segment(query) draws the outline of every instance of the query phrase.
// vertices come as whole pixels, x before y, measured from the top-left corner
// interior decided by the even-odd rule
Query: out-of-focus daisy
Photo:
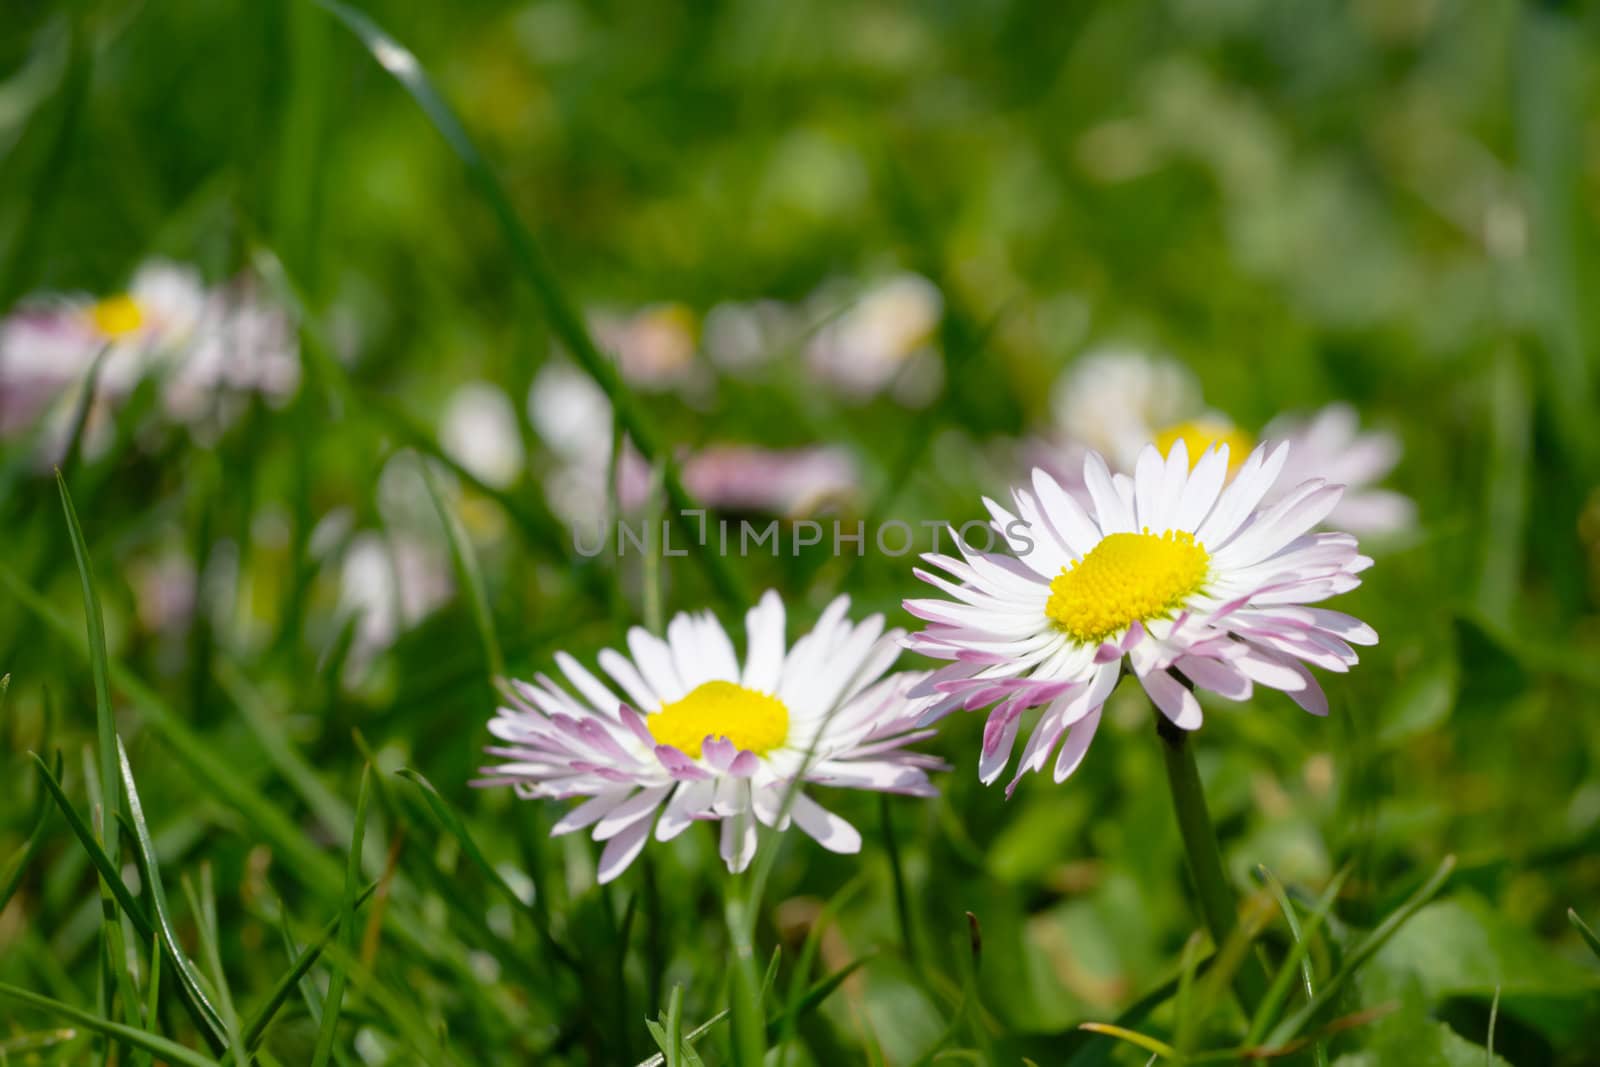
[[[609,519],[613,437],[613,409],[607,396],[585,373],[567,363],[551,362],[539,369],[528,395],[528,412],[533,429],[557,460],[557,466],[543,477],[544,492],[552,510],[568,523],[590,523]],[[618,495],[623,502],[644,499],[651,479],[648,465],[625,438],[617,469]]]
[[[1077,359],[1054,386],[1051,399],[1055,424],[1070,444],[1081,448],[1074,461],[1081,460],[1081,450],[1095,450],[1117,469],[1130,469],[1144,446],[1155,440],[1158,433],[1205,416],[1198,382],[1183,366],[1171,360],[1129,348],[1112,347],[1093,351]]]
[[[440,443],[445,452],[470,473],[491,487],[503,489],[510,487],[520,477],[524,462],[524,450],[513,404],[502,389],[488,382],[468,382],[457,388],[449,399],[440,426]]]
[[[196,270],[160,260],[141,265],[125,291],[99,299],[84,294],[42,295],[25,299],[20,310],[0,323],[0,407],[9,428],[28,423],[39,416],[67,386],[81,379],[102,351],[106,352],[99,379],[101,393],[117,396],[128,391],[150,370],[157,354],[187,345],[208,313],[208,294]]]
[[[1403,451],[1399,440],[1388,432],[1360,430],[1358,414],[1349,405],[1338,403],[1325,406],[1310,417],[1285,416],[1275,420],[1263,430],[1262,440],[1290,442],[1290,455],[1271,500],[1287,487],[1315,476],[1346,486],[1344,494],[1326,522],[1359,534],[1375,535],[1412,528],[1416,521],[1416,503],[1403,494],[1374,486],[1396,467]]]
[[[598,312],[589,317],[595,341],[602,350],[615,356],[623,378],[631,385],[648,390],[665,391],[693,384],[700,377],[695,358],[698,344],[694,312],[682,304],[665,303],[650,306],[629,314]]]
[[[264,301],[248,281],[208,289],[194,268],[155,260],[140,267],[125,291],[99,299],[80,294],[30,298],[19,312],[0,323],[0,432],[12,432],[46,417],[44,459],[53,463],[70,429],[71,404],[62,403],[104,352],[95,395],[101,409],[126,397],[147,376],[158,380],[163,409],[169,417],[199,431],[230,421],[244,396],[257,393],[276,403],[292,395],[299,385],[300,363],[293,327],[284,311]],[[105,409],[92,412],[91,430],[104,421]]]
[[[943,297],[933,283],[916,274],[900,274],[876,284],[816,331],[807,349],[808,362],[817,375],[848,396],[864,400],[888,389],[897,401],[917,408],[931,401],[941,381],[942,365],[931,347],[943,309]],[[825,291],[824,301],[837,301],[837,295],[827,296]]]
[[[1376,643],[1374,630],[1351,616],[1309,605],[1358,586],[1357,574],[1371,564],[1348,533],[1310,532],[1335,506],[1343,489],[1314,478],[1270,504],[1263,503],[1289,458],[1289,445],[1262,446],[1250,454],[1229,483],[1227,446],[1209,448],[1191,469],[1187,445],[1179,439],[1164,457],[1153,444],[1140,452],[1133,475],[1112,474],[1098,453],[1089,453],[1082,470],[1087,506],[1042,470],[1035,470],[1031,488],[1014,489],[1014,512],[986,499],[995,527],[1011,552],[978,552],[961,545],[962,559],[933,553],[925,557],[954,581],[919,569],[918,576],[954,599],[908,599],[906,609],[930,624],[908,640],[909,647],[952,664],[935,672],[915,693],[938,697],[925,722],[955,709],[994,705],[985,730],[979,775],[992,783],[1009,760],[1025,708],[1045,707],[1020,760],[1019,774],[1041,769],[1064,737],[1053,775],[1061,782],[1077,768],[1097,729],[1103,705],[1127,665],[1160,711],[1181,729],[1194,730],[1203,720],[1194,687],[1237,701],[1250,697],[1255,682],[1284,691],[1309,712],[1326,714],[1326,698],[1305,664],[1343,673],[1358,660],[1351,645]]]
[[[1197,380],[1177,361],[1129,349],[1105,349],[1080,359],[1057,384],[1052,398],[1056,423],[1064,439],[1048,446],[1053,455],[1037,450],[1029,458],[1054,473],[1083,499],[1077,477],[1085,450],[1100,452],[1114,471],[1131,472],[1142,447],[1153,442],[1165,453],[1181,439],[1193,457],[1212,444],[1226,444],[1235,460],[1230,475],[1258,440],[1223,413],[1205,407]],[[1374,487],[1396,467],[1402,450],[1395,436],[1381,431],[1361,431],[1355,411],[1347,405],[1333,403],[1307,418],[1288,416],[1274,421],[1260,434],[1261,442],[1286,441],[1293,445],[1287,465],[1265,500],[1272,503],[1310,477],[1320,477],[1346,487],[1346,493],[1328,519],[1328,525],[1371,536],[1405,529],[1415,522],[1415,505],[1402,494]]]
[[[860,489],[856,465],[847,451],[832,447],[814,447],[785,450],[773,450],[749,446],[729,445],[711,447],[690,456],[683,464],[682,477],[687,490],[701,503],[715,509],[796,517],[811,514],[829,504],[849,499]]]
[[[794,517],[809,514],[829,504],[848,499],[859,490],[859,475],[852,457],[842,449],[827,447],[772,449],[743,445],[714,445],[680,458],[682,482],[697,501],[713,509]],[[558,467],[543,480],[552,509],[568,522],[589,523],[607,518],[611,502],[612,407],[602,391],[584,374],[567,364],[553,363],[541,368],[530,391],[528,411],[535,431],[559,460]],[[616,505],[626,514],[645,505],[653,484],[649,465],[626,438],[617,468]]]
[[[801,783],[925,796],[934,793],[926,772],[943,764],[905,748],[933,732],[915,728],[916,709],[904,694],[917,675],[884,675],[899,654],[901,632],[885,632],[881,615],[851,623],[846,597],[830,603],[811,632],[787,646],[784,605],[769,591],[746,616],[747,648],[742,666],[724,627],[710,614],[679,613],[671,622],[663,640],[638,627],[628,632],[629,657],[608,649],[597,658],[616,690],[563,652],[555,660],[575,694],[545,675],[505,684],[506,703],[489,724],[499,743],[486,750],[502,762],[484,769],[483,785],[512,785],[523,798],[587,798],[556,824],[553,835],[591,828],[594,840],[607,842],[597,869],[601,883],[615,879],[641,852],[653,828],[657,840],[671,840],[696,820],[721,821],[721,854],[730,871],[744,870],[755,852],[757,823],[783,830],[791,820],[826,848],[843,854],[859,851],[861,836],[849,823],[820,806],[799,788]]]

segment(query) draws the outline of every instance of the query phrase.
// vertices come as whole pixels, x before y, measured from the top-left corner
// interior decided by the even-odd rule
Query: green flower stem
[[[1157,711],[1157,723],[1170,791],[1199,908],[1219,953],[1234,934],[1238,924],[1238,901],[1225,873],[1188,732],[1177,727]],[[1253,1012],[1267,990],[1267,975],[1255,953],[1246,951],[1232,983],[1247,1014]]]

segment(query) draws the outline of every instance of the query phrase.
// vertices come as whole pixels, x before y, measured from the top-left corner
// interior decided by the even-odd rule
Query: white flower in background
[[[208,295],[196,270],[155,260],[138,268],[126,291],[98,300],[83,294],[32,297],[0,324],[0,412],[6,430],[21,428],[41,416],[67,387],[81,380],[103,350],[106,354],[97,386],[102,395],[119,396],[129,391],[153,366],[157,354],[186,345],[208,315]]]
[[[1025,708],[1045,708],[1020,759],[1018,774],[1041,770],[1064,737],[1053,775],[1061,782],[1079,766],[1098,727],[1103,706],[1127,665],[1156,706],[1180,729],[1195,730],[1203,722],[1195,687],[1235,701],[1250,698],[1254,683],[1280,689],[1313,714],[1327,714],[1326,698],[1306,664],[1342,673],[1358,661],[1351,644],[1375,644],[1374,630],[1353,617],[1310,605],[1359,586],[1357,574],[1372,564],[1349,533],[1310,533],[1337,505],[1342,488],[1316,479],[1300,484],[1272,504],[1264,503],[1288,460],[1290,445],[1262,446],[1249,455],[1230,482],[1227,446],[1208,449],[1191,469],[1187,447],[1180,439],[1164,458],[1153,444],[1141,451],[1132,476],[1112,473],[1098,454],[1090,452],[1083,467],[1086,504],[1038,469],[1029,488],[1013,490],[1015,513],[986,498],[993,526],[1011,551],[979,553],[961,544],[962,559],[932,553],[924,557],[951,577],[918,570],[916,575],[953,599],[908,599],[905,609],[930,623],[907,646],[932,657],[954,661],[912,692],[937,698],[924,722],[952,711],[994,705],[984,732],[980,777],[993,783],[1009,761]]]
[[[690,456],[682,466],[682,478],[686,488],[697,501],[714,509],[795,517],[812,514],[831,503],[848,500],[859,491],[859,476],[851,454],[837,447],[814,447],[778,451],[750,446],[726,445],[711,447]]]
[[[0,432],[11,433],[49,418],[44,430],[44,459],[55,462],[70,430],[73,387],[83,382],[102,350],[105,354],[96,385],[97,411],[92,412],[91,431],[108,420],[108,407],[124,399],[145,377],[157,378],[166,415],[197,429],[228,422],[238,411],[242,397],[253,392],[279,402],[298,389],[300,370],[297,337],[284,311],[265,303],[248,283],[207,289],[195,268],[156,260],[138,268],[126,291],[98,300],[82,294],[33,298],[0,325]],[[103,432],[89,440],[108,438]]]
[[[1402,455],[1402,445],[1392,433],[1360,430],[1358,413],[1348,405],[1335,403],[1326,406],[1309,418],[1279,417],[1265,428],[1261,437],[1268,441],[1282,440],[1291,443],[1289,458],[1275,492],[1280,492],[1284,486],[1316,476],[1345,486],[1345,493],[1327,519],[1328,523],[1361,534],[1377,535],[1411,528],[1416,522],[1416,503],[1399,492],[1373,487],[1396,467]]]
[[[730,871],[744,870],[755,853],[758,822],[782,831],[792,821],[826,848],[843,854],[859,851],[861,836],[849,823],[818,805],[800,786],[818,785],[925,796],[934,792],[926,771],[943,767],[937,759],[905,749],[932,732],[914,728],[917,709],[904,695],[916,675],[884,675],[899,654],[900,631],[884,631],[882,615],[850,623],[847,597],[830,603],[811,632],[788,646],[782,599],[770,591],[746,614],[747,649],[742,666],[725,628],[709,613],[681,613],[671,620],[664,640],[636,627],[626,635],[631,657],[606,649],[597,663],[616,685],[615,690],[565,652],[555,662],[577,695],[545,675],[505,685],[508,702],[488,724],[499,743],[486,750],[502,762],[484,769],[484,785],[510,785],[524,798],[587,798],[554,826],[553,836],[591,827],[594,840],[606,842],[597,871],[601,883],[615,879],[641,852],[653,828],[657,841],[671,840],[697,820],[721,821],[721,854]]]
[[[528,412],[532,428],[559,462],[543,479],[544,492],[551,509],[566,522],[584,524],[606,520],[610,512],[609,492],[613,438],[613,408],[603,391],[582,370],[562,362],[548,362],[538,370],[528,396]],[[618,469],[619,493],[626,498],[642,497],[648,491],[649,467],[626,440]]]
[[[475,381],[458,386],[449,399],[440,425],[440,444],[446,453],[472,475],[493,488],[507,489],[521,476],[524,464],[524,448],[513,404],[503,390],[491,383]]]
[[[1186,368],[1172,360],[1129,349],[1105,349],[1078,359],[1057,384],[1052,397],[1056,424],[1064,439],[1030,451],[1030,461],[1046,468],[1083,500],[1083,487],[1078,477],[1086,451],[1100,452],[1115,472],[1130,473],[1144,445],[1154,443],[1164,455],[1180,440],[1195,457],[1212,445],[1226,445],[1234,459],[1230,477],[1258,440],[1224,414],[1204,407],[1198,383]],[[1318,477],[1345,486],[1345,495],[1327,519],[1327,524],[1369,536],[1405,530],[1415,522],[1415,504],[1402,494],[1373,487],[1393,470],[1401,456],[1401,444],[1391,433],[1360,430],[1357,414],[1347,405],[1333,403],[1307,418],[1281,417],[1268,426],[1259,439],[1264,442],[1287,441],[1294,446],[1280,478],[1264,499],[1273,503],[1309,478]]]
[[[942,366],[932,346],[943,309],[943,298],[935,284],[916,274],[899,274],[867,289],[858,299],[818,329],[807,348],[807,358],[814,372],[842,393],[863,400],[889,389],[897,400],[913,408],[930,402],[941,381]]]
[[[402,633],[413,627],[448,600],[454,588],[442,553],[412,535],[390,531],[387,535],[371,530],[357,533],[344,550],[339,577],[339,617],[358,619],[349,661],[352,672],[359,672],[376,654],[391,646]]]
[[[528,414],[533,428],[547,447],[558,457],[571,461],[581,460],[602,453],[609,457],[612,434],[612,407],[604,392],[587,374],[568,363],[552,361],[543,365],[536,374],[528,396]]]

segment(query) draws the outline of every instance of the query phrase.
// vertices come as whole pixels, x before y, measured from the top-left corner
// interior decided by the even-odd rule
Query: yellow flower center
[[[1134,622],[1166,616],[1203,585],[1208,572],[1209,555],[1191,533],[1171,530],[1156,536],[1146,531],[1142,533],[1114,533],[1103,538],[1085,557],[1066,568],[1052,580],[1045,614],[1063,630],[1081,643],[1098,643],[1124,630]]]
[[[138,303],[131,296],[120,294],[97,302],[89,310],[90,319],[95,329],[107,339],[119,339],[138,331],[144,324],[145,316]]]
[[[1251,435],[1227,422],[1213,419],[1202,419],[1177,423],[1156,433],[1155,443],[1162,455],[1166,455],[1179,440],[1185,442],[1192,469],[1209,446],[1225,444],[1229,448],[1228,474],[1233,476],[1255,445]]]
[[[789,731],[789,718],[786,706],[775,696],[755,691],[729,681],[709,681],[700,685],[678,701],[665,704],[659,712],[646,718],[647,727],[657,742],[678,748],[692,758],[700,759],[703,743],[714,738],[725,738],[740,749],[762,755],[786,742]]]

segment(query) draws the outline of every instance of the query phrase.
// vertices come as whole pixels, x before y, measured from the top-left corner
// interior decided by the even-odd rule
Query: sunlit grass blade
[[[324,1067],[330,1057],[337,1032],[348,975],[345,955],[353,954],[357,943],[355,931],[355,914],[361,876],[361,858],[370,791],[371,765],[367,763],[363,769],[358,795],[353,833],[347,861],[340,941],[346,953],[334,957],[332,972],[311,1067]]]
[[[1300,924],[1291,902],[1279,881],[1264,867],[1259,868],[1288,924],[1294,944],[1282,962],[1261,1004],[1252,1018],[1245,1040],[1247,1046],[1254,1046],[1277,1017],[1298,971],[1308,1003],[1315,995],[1314,977],[1309,956],[1310,940],[1320,929],[1339,894],[1352,868],[1347,865],[1335,875],[1316,902],[1304,926]]]
[[[198,893],[186,873],[182,879],[183,889],[190,908],[200,944],[200,950],[209,974],[209,984],[214,993],[217,1010],[223,1021],[228,1036],[227,1043],[228,1051],[239,1049],[244,1045],[227,977],[223,967],[220,949],[220,936],[210,864],[201,864],[201,886]]]
[[[1501,995],[1501,988],[1497,984],[1491,1004],[1486,1036],[1485,1051],[1485,1067],[1494,1067],[1496,1058],[1494,1050]]]
[[[79,575],[87,626],[87,645],[95,695],[100,789],[107,807],[102,829],[106,853],[115,861],[118,856],[118,832],[120,824],[114,815],[121,810],[116,761],[117,742],[111,704],[108,661],[102,612],[85,541],[64,478],[58,469],[56,479],[60,498]]]
[[[229,1036],[224,1016],[206,993],[201,975],[181,946],[171,914],[154,845],[144,814],[143,804],[126,753],[118,740],[118,751],[122,787],[126,794],[126,804],[140,874],[154,914],[155,930],[145,927],[139,931],[144,938],[158,933],[176,969],[180,985],[203,1016],[205,1025],[214,1039],[225,1048]]]
[[[1112,1037],[1142,1049],[1155,1055],[1164,1060],[1181,1061],[1182,1057],[1175,1048],[1165,1043],[1136,1031],[1112,1024],[1086,1022],[1080,1024],[1079,1029]]]
[[[1433,898],[1444,886],[1454,869],[1456,861],[1454,855],[1446,857],[1426,882],[1345,955],[1341,965],[1310,1001],[1280,1023],[1271,1033],[1266,1043],[1269,1047],[1284,1045],[1301,1031],[1338,993],[1345,982],[1395,935],[1404,924]]]
[[[1589,948],[1596,956],[1600,958],[1600,938],[1590,926],[1582,919],[1574,908],[1569,908],[1567,914],[1569,921],[1579,933]]]
[[[132,1027],[99,1017],[54,999],[0,982],[0,997],[8,998],[73,1022],[81,1026],[97,1032],[130,1048],[151,1052],[171,1064],[187,1067],[217,1067],[216,1061],[169,1040]]]
[[[523,279],[534,292],[556,337],[610,399],[618,419],[647,461],[661,466],[672,516],[688,542],[697,540],[699,531],[692,513],[705,513],[685,489],[672,458],[631,392],[625,387],[613,362],[600,352],[583,321],[562,290],[556,274],[531,233],[521,221],[494,172],[413,53],[378,26],[370,17],[338,0],[317,0],[318,4],[358,37],[375,60],[404,87],[466,168],[471,180],[490,208]],[[741,582],[720,553],[697,553],[719,594],[735,607],[743,608],[750,600]]]
[[[682,985],[674,985],[669,997],[668,1008],[661,1022],[646,1019],[646,1024],[661,1051],[665,1067],[703,1067],[703,1061],[690,1045],[685,1043],[682,1033]]]
[[[446,503],[431,465],[425,459],[419,464],[425,485],[442,525],[458,582],[468,603],[484,652],[490,679],[505,677],[506,672],[504,659],[489,607],[481,571],[471,542],[456,516]]]
[[[107,882],[117,902],[130,916],[143,938],[152,932],[151,926],[119,875],[116,866],[105,853],[103,846],[90,827],[66,796],[57,778],[36,754],[29,754],[35,763],[41,780],[63,814],[96,870]]]

